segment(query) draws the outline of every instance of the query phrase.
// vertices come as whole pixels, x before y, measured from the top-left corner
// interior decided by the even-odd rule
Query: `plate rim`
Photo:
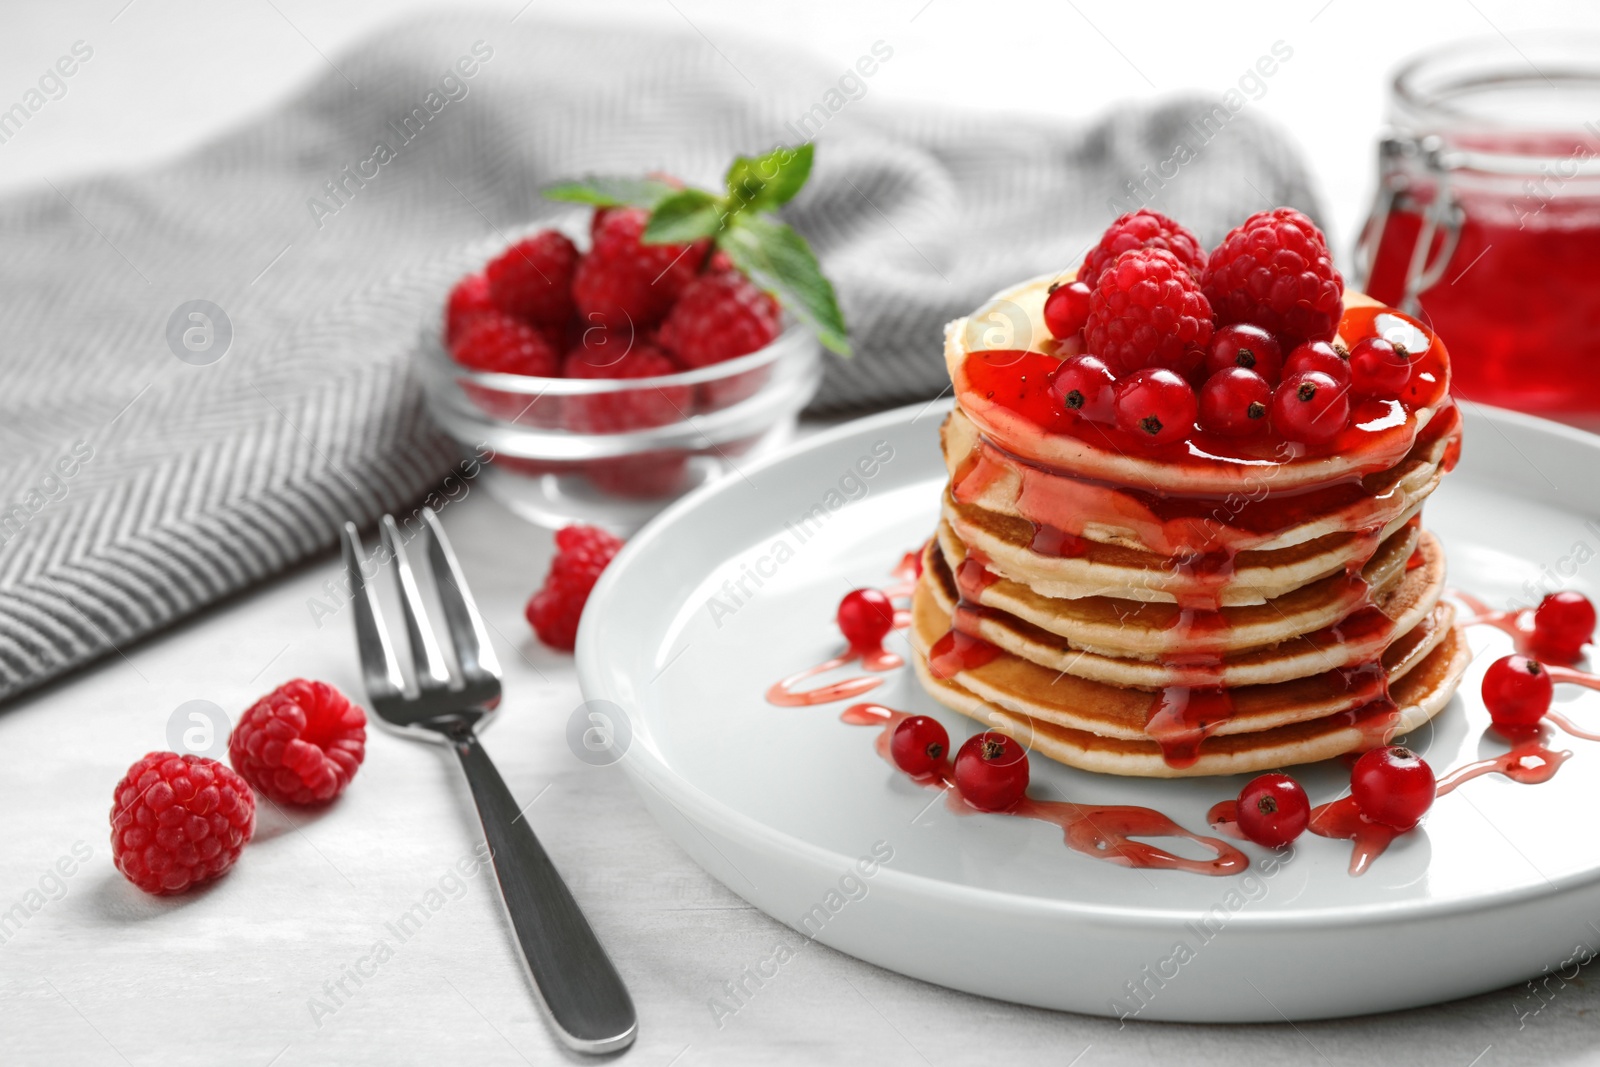
[[[1324,930],[1382,921],[1430,920],[1557,897],[1600,883],[1599,862],[1589,870],[1545,878],[1542,882],[1444,901],[1419,898],[1269,912],[1242,910],[1230,916],[1230,924],[1262,931]],[[957,905],[1006,910],[1015,917],[1085,921],[1131,928],[1193,920],[1205,914],[1204,908],[1127,906],[1042,897],[1027,893],[966,885],[884,865],[873,884]],[[774,849],[821,866],[846,868],[855,858],[773,827],[704,792],[672,769],[635,726],[634,742],[617,762],[635,783],[648,786],[688,819],[686,803],[709,825],[760,850]],[[607,699],[637,718],[609,679],[595,621],[631,575],[633,560],[719,497],[744,491],[742,478],[722,478],[689,494],[660,513],[628,541],[594,587],[589,601],[601,610],[585,611],[576,640],[576,667],[584,700]],[[880,428],[917,422],[926,414],[951,409],[955,398],[941,397],[850,420],[810,435],[748,466],[747,472],[762,472]],[[1457,398],[1465,417],[1490,424],[1505,423],[1527,433],[1547,435],[1600,456],[1600,435],[1540,417]]]

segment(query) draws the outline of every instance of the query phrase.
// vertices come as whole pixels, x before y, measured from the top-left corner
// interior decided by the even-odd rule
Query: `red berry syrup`
[[[1457,245],[1438,282],[1420,295],[1421,316],[1451,341],[1454,393],[1464,398],[1546,415],[1600,415],[1600,401],[1587,386],[1600,350],[1600,314],[1596,313],[1595,293],[1600,291],[1600,199],[1558,197],[1540,205],[1539,199],[1457,190],[1465,216]],[[1394,305],[1403,298],[1404,279],[1427,205],[1414,202],[1392,210],[1379,242],[1368,290],[1374,298]],[[1600,150],[1597,142],[1588,146],[1591,154]]]
[[[1029,818],[1052,823],[1062,829],[1066,845],[1076,851],[1113,864],[1136,868],[1177,870],[1212,876],[1239,874],[1249,869],[1249,859],[1239,850],[1225,841],[1192,833],[1158,811],[1146,807],[1117,805],[1103,806],[1040,800],[1025,796],[1013,807],[993,814]],[[892,738],[898,725],[910,716],[879,704],[855,704],[840,714],[843,723],[882,727],[875,745],[880,756],[893,765]],[[976,809],[962,796],[951,762],[946,760],[931,773],[911,778],[926,787],[946,789],[947,803],[953,811],[969,813]],[[1148,843],[1145,839],[1172,838],[1190,841],[1212,853],[1207,859],[1185,858]]]

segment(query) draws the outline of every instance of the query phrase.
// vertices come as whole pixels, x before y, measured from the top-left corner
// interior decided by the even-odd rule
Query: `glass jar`
[[[1600,427],[1600,390],[1593,373],[1600,360],[1600,37],[1565,34],[1510,43],[1500,38],[1464,42],[1416,56],[1398,71],[1390,88],[1388,128],[1379,144],[1379,189],[1357,253],[1365,278],[1354,280],[1372,296],[1424,319],[1444,338],[1452,354],[1454,391],[1458,397]]]

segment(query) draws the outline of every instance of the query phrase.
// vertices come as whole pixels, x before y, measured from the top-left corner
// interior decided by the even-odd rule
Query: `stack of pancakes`
[[[1233,774],[1304,763],[1374,747],[1427,721],[1447,704],[1470,657],[1449,604],[1441,601],[1445,572],[1441,546],[1420,524],[1420,509],[1459,450],[1459,419],[1449,403],[1413,412],[1415,426],[1391,455],[1296,456],[1293,447],[1266,464],[1166,463],[1096,447],[1080,437],[1044,433],[968,389],[961,368],[977,344],[969,320],[957,320],[947,332],[946,352],[958,403],[940,433],[949,479],[939,528],[925,549],[910,633],[920,680],[936,699],[1060,762],[1098,772],[1146,776]],[[1044,281],[1002,294],[991,305],[1043,338]]]

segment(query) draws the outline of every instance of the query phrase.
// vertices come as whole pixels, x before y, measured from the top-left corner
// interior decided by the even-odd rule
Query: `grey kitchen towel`
[[[1283,137],[1243,108],[1196,98],[1123,108],[1093,123],[998,117],[894,105],[883,97],[903,47],[888,28],[846,64],[826,64],[768,45],[708,41],[696,33],[542,23],[533,16],[434,15],[400,24],[329,60],[327,72],[271,112],[176,161],[146,171],[55,182],[1,201],[0,313],[0,700],[110,653],[334,544],[343,519],[364,521],[422,498],[458,457],[427,419],[407,359],[418,326],[469,262],[463,251],[563,210],[539,198],[542,184],[570,175],[668,170],[698,184],[715,184],[731,155],[814,139],[819,156],[815,176],[788,216],[814,243],[853,324],[858,357],[832,365],[812,411],[834,414],[930,397],[944,388],[940,325],[1009,281],[1071,264],[1114,212],[1148,202],[1189,222],[1208,242],[1264,204],[1314,207],[1305,169]]]

